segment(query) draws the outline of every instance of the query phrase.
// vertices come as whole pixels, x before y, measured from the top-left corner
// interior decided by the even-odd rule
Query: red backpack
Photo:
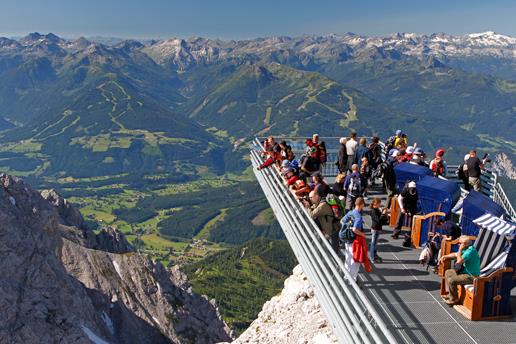
[[[440,176],[444,174],[444,166],[442,158],[436,158],[435,157],[434,162],[432,165],[432,171],[433,171],[435,176]]]

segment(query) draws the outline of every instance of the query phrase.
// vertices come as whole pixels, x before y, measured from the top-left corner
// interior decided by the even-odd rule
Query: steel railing
[[[316,296],[340,343],[398,343],[364,293],[350,276],[344,266],[343,260],[332,248],[313,220],[284,184],[277,170],[273,167],[268,168],[258,171],[257,167],[264,161],[260,155],[262,148],[259,140],[255,140],[251,147],[251,159],[255,175],[269,202],[303,270],[314,288]]]
[[[339,174],[338,166],[334,163],[337,161],[339,148],[340,148],[339,137],[319,137],[320,141],[324,141],[326,145],[327,151],[327,163],[322,166],[322,175],[328,178],[335,177]],[[286,140],[291,147],[297,159],[298,159],[305,153],[306,141],[307,137],[291,136],[282,136],[277,138],[280,140]],[[385,144],[380,141],[379,143],[382,148],[382,159],[385,159]],[[266,137],[259,137],[256,139],[260,140],[260,144]],[[371,141],[372,137],[367,137],[369,144]]]
[[[481,177],[482,193],[504,208],[511,220],[516,221],[516,212],[505,192],[502,186],[498,181],[498,177],[496,173],[488,169],[482,171]],[[335,163],[337,159],[339,147],[339,137],[320,137],[320,141],[324,141],[327,148],[327,163],[322,166],[322,174],[326,177],[335,177],[339,172]],[[288,144],[292,146],[294,152],[298,158],[305,153],[305,142],[308,137],[290,136],[281,136],[277,140],[286,140]],[[460,165],[448,165],[448,172],[446,179],[454,180],[460,185],[463,183],[457,179],[456,171]],[[385,144],[380,141],[382,148],[382,159],[385,159]],[[461,186],[462,195],[466,195],[467,191]],[[257,139],[262,141],[266,137],[261,137]],[[371,138],[367,136],[368,142],[371,142]]]
[[[512,204],[506,194],[502,186],[498,181],[498,175],[494,172],[488,169],[483,169],[481,176],[481,192],[492,199],[504,209],[511,220],[516,221],[516,212]],[[459,181],[457,177],[457,172],[459,165],[449,165],[447,179],[453,180],[457,180],[458,184],[462,184],[462,181]],[[461,190],[463,195],[468,193],[461,185]]]

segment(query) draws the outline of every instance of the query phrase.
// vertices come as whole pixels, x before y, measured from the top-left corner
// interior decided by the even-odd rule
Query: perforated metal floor
[[[435,344],[454,343],[503,344],[516,343],[516,316],[506,321],[489,321],[473,322],[468,320],[455,310],[444,303],[439,295],[439,278],[429,268],[429,272],[417,262],[420,251],[415,249],[408,249],[401,246],[402,239],[395,240],[390,237],[392,231],[386,226],[380,238],[378,253],[383,259],[383,263],[374,265],[371,273],[361,273],[360,277],[364,290],[383,317],[388,326],[392,326],[393,334],[398,338],[400,343],[430,343]],[[516,290],[512,292],[512,309],[516,314]],[[384,199],[384,195],[377,194]],[[366,216],[366,223],[370,217]]]

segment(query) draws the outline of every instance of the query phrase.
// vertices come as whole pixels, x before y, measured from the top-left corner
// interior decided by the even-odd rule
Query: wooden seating
[[[433,212],[425,215],[414,215],[412,222],[411,237],[412,247],[418,248],[424,245],[429,238],[429,236],[435,234],[435,230],[438,218],[446,216],[446,214],[442,212]]]
[[[513,267],[506,266],[508,259],[516,255],[516,245],[509,245],[504,234],[495,232],[485,227],[481,227],[477,238],[470,236],[481,258],[480,276],[474,279],[473,284],[459,287],[459,304],[453,307],[470,320],[489,320],[506,318],[512,316],[510,301],[510,295],[515,276]],[[451,260],[447,260],[439,265],[439,275],[441,279],[440,295],[448,295],[444,275],[445,271],[451,268]],[[455,240],[443,240],[441,246],[441,257],[453,252],[453,247],[459,243],[459,239]]]
[[[441,248],[439,258],[439,261],[442,256],[458,251],[453,248],[458,247],[459,243],[459,239],[452,240],[450,239],[442,239],[441,244]],[[439,264],[438,275],[442,278],[444,278],[444,272],[451,268],[451,259]],[[441,281],[441,295],[446,295],[446,288],[443,294],[443,281]],[[474,242],[476,238],[475,236],[469,236],[470,241]],[[445,284],[444,287],[445,289]]]

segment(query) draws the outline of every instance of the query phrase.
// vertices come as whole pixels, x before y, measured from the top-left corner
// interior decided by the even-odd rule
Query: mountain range
[[[221,156],[231,142],[267,132],[304,135],[316,130],[326,135],[341,135],[344,128],[354,128],[366,135],[377,133],[385,136],[400,126],[433,149],[439,145],[467,149],[465,143],[487,149],[505,146],[510,158],[516,153],[514,146],[506,143],[514,129],[516,38],[486,32],[461,36],[400,34],[384,37],[364,37],[355,34],[299,37],[275,37],[241,41],[225,41],[196,38],[187,40],[177,39],[147,42],[125,41],[109,46],[80,39],[69,41],[52,34],[31,34],[18,40],[0,38],[0,129],[17,126],[2,135],[2,142],[36,142],[42,145],[40,152],[51,160],[26,158],[23,163],[39,173],[80,175],[83,169],[118,172],[128,168],[147,170],[169,170],[174,167],[168,162],[184,159],[193,166],[205,162],[219,173],[226,171]],[[71,156],[90,149],[91,164],[76,169],[47,148],[56,145],[65,150],[64,155]],[[443,132],[431,137],[418,129],[442,121]],[[126,150],[144,151],[145,158],[136,160]],[[314,125],[295,123],[315,115]],[[387,118],[389,127],[380,126]],[[189,174],[177,168],[177,174]],[[194,155],[189,149],[204,153]],[[340,128],[329,123],[340,123]]]
[[[238,331],[245,329],[268,296],[278,292],[287,273],[250,250],[242,270],[238,257],[243,248],[266,248],[273,255],[285,251],[283,245],[260,240],[283,239],[281,231],[250,173],[246,142],[257,136],[274,135],[307,136],[316,132],[323,136],[345,136],[352,129],[365,136],[379,135],[383,140],[400,128],[432,157],[434,149],[445,147],[447,162],[458,164],[471,148],[495,155],[504,152],[503,167],[516,160],[516,38],[486,32],[461,36],[398,34],[382,37],[367,37],[354,34],[294,37],[271,37],[240,41],[228,41],[200,38],[147,41],[111,40],[106,44],[84,38],[69,40],[50,34],[33,33],[17,40],[0,38],[0,170],[23,177],[39,189],[55,189],[80,208],[87,228],[98,229],[106,225],[118,228],[133,246],[165,265],[182,265],[192,280],[194,291],[204,292],[211,298],[223,295],[229,298],[221,304],[221,315]],[[254,298],[241,309],[237,306],[245,295],[228,295],[209,278],[232,282]],[[271,271],[268,283],[250,283],[240,276],[255,278],[263,271]],[[257,269],[248,269],[248,264],[260,261]],[[295,263],[288,253],[289,266]],[[232,262],[226,265],[221,263],[227,258]]]

